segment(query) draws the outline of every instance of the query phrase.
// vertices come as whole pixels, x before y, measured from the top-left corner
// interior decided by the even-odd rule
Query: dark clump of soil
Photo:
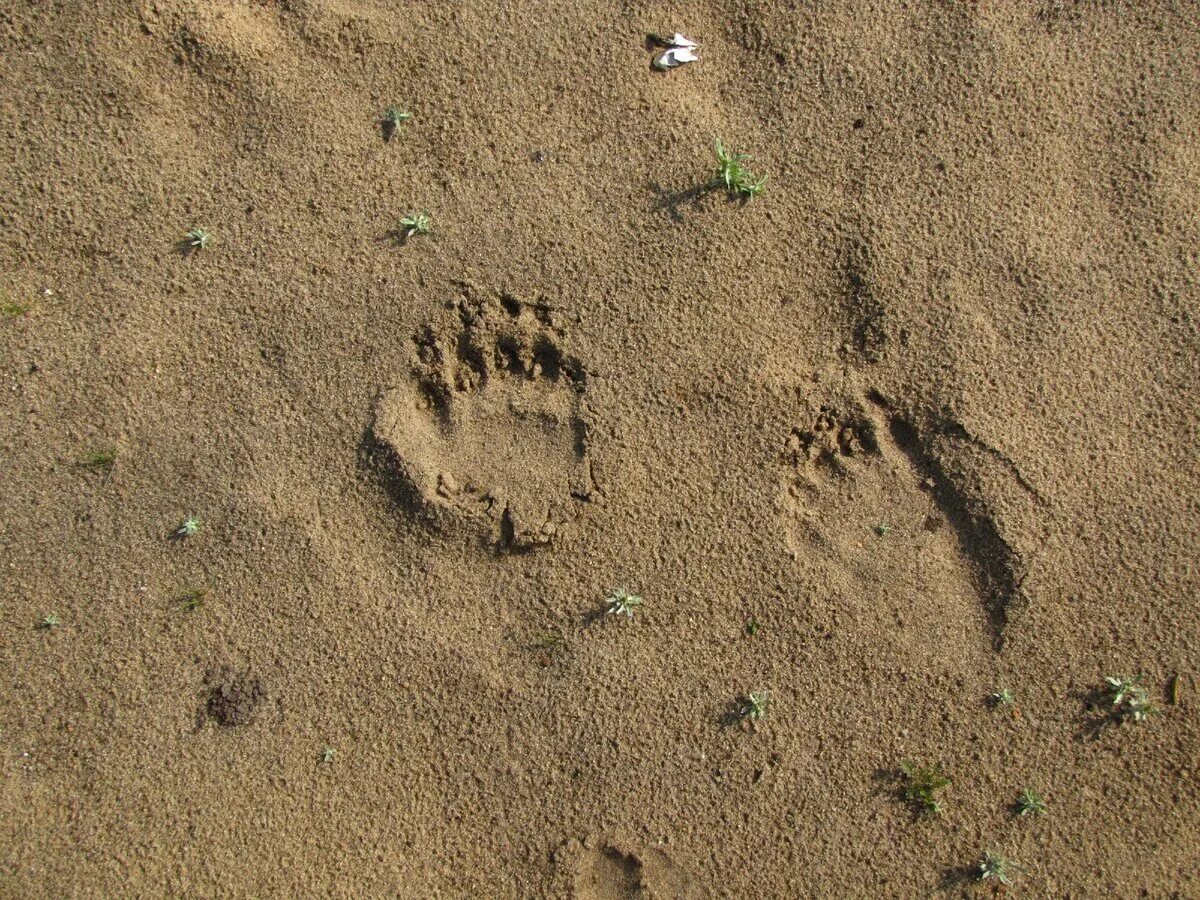
[[[252,724],[256,718],[266,692],[260,680],[246,672],[234,672],[226,666],[207,677],[208,690],[204,711],[205,715],[224,727],[242,726]]]

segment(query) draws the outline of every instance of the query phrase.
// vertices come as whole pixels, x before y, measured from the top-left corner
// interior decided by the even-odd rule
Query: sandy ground
[[[971,880],[988,849],[1022,864],[1013,892],[1048,897],[1200,897],[1197,289],[1200,259],[1200,6],[1193,2],[1030,0],[1026,2],[417,2],[413,0],[0,0],[0,675],[0,896],[651,897],[902,897],[991,893]],[[718,137],[770,177],[764,196],[746,205],[706,189]],[[1114,721],[1095,692],[1106,675],[1140,674],[1158,713],[1142,723]],[[943,813],[922,819],[897,792],[901,761],[944,767]],[[646,33],[678,30],[700,42],[700,63],[652,73]],[[428,209],[434,230],[399,244],[389,234],[405,212]],[[631,620],[602,613],[616,586],[645,598]],[[1045,795],[1045,817],[1014,816],[1011,803],[1026,785]],[[749,691],[769,694],[768,714],[753,722],[735,715]],[[209,247],[185,257],[175,245],[194,226],[210,232]],[[379,118],[391,104],[414,114],[385,142]],[[195,536],[167,539],[189,513],[201,519]]]

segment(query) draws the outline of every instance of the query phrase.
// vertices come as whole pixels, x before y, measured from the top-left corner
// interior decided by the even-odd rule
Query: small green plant
[[[622,588],[617,588],[605,601],[605,613],[609,615],[623,615],[629,618],[633,617],[634,609],[644,603],[643,598]]]
[[[1015,697],[1012,691],[1006,688],[995,691],[989,697],[989,701],[993,707],[997,708],[1011,706],[1015,703]]]
[[[752,637],[757,634],[761,627],[760,623],[756,619],[751,619],[746,622],[745,629],[747,634]]]
[[[202,607],[209,592],[208,588],[204,587],[186,587],[175,596],[174,601],[184,612],[193,612],[198,610]]]
[[[1130,719],[1136,723],[1140,723],[1159,711],[1150,700],[1149,693],[1141,683],[1141,676],[1109,676],[1104,679],[1110,714],[1116,719]]]
[[[42,617],[36,625],[41,630],[52,630],[61,626],[61,620],[59,616],[53,614],[49,614]]]
[[[978,868],[978,880],[982,882],[992,880],[1005,887],[1011,886],[1015,878],[1024,872],[1023,867],[993,852],[989,851],[984,854]]]
[[[747,200],[752,200],[763,192],[768,176],[759,178],[746,166],[749,155],[727,151],[722,142],[717,140],[714,147],[718,168],[710,183],[714,187],[724,187],[731,197],[740,197]]]
[[[431,217],[427,211],[410,213],[398,222],[397,233],[401,235],[404,241],[416,235],[426,235],[430,233],[432,228]]]
[[[114,464],[117,456],[115,447],[106,447],[90,451],[76,461],[77,467],[93,469],[110,469]]]
[[[1031,787],[1025,787],[1015,800],[1015,809],[1018,816],[1040,816],[1046,814],[1046,805],[1043,797]]]
[[[9,300],[7,293],[3,288],[0,288],[0,316],[7,318],[14,318],[25,314],[31,311],[34,307],[32,303],[27,303]]]
[[[336,752],[333,748],[326,746],[322,750],[319,756],[319,759],[322,764],[327,765],[331,764],[335,758]]]
[[[930,816],[939,815],[944,809],[936,794],[950,784],[951,780],[945,776],[939,765],[920,767],[909,761],[903,761],[900,768],[904,779],[900,794],[902,799],[916,807],[920,813]]]
[[[750,693],[740,700],[738,712],[740,718],[755,722],[764,717],[767,713],[769,705],[769,696],[767,691]]]
[[[412,118],[412,114],[393,106],[386,109],[381,120],[381,124],[385,140],[390,140],[402,124]]]
[[[562,648],[564,643],[564,640],[561,634],[554,632],[541,632],[530,645],[531,649],[552,653]]]
[[[205,229],[197,227],[188,231],[184,238],[183,245],[187,252],[197,252],[207,250],[211,242],[211,236]]]
[[[890,524],[885,522],[881,522],[874,529],[876,533],[879,537],[887,537],[893,530],[893,526]]]
[[[198,517],[190,515],[185,518],[181,524],[172,534],[172,538],[176,540],[182,540],[192,537],[197,534],[200,528],[200,521]]]

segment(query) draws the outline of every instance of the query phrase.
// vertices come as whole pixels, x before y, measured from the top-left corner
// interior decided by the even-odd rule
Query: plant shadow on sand
[[[1108,729],[1125,725],[1128,721],[1122,714],[1122,710],[1111,707],[1112,698],[1102,686],[1093,686],[1086,689],[1076,689],[1069,695],[1083,704],[1083,711],[1079,718],[1080,725],[1075,735],[1083,741],[1100,739]]]
[[[658,182],[651,182],[649,188],[656,198],[652,208],[656,212],[665,211],[674,222],[681,223],[685,221],[684,208],[689,205],[697,204],[707,196],[724,188],[724,184],[714,179],[692,185],[684,190],[670,191]],[[751,198],[730,195],[727,200],[731,205],[746,206]]]
[[[978,865],[957,865],[944,868],[940,881],[940,886],[943,891],[966,890],[979,882],[979,872]],[[996,895],[1004,892],[1002,886],[997,885],[989,892]]]

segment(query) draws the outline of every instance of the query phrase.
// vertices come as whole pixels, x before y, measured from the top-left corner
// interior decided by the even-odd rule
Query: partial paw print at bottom
[[[709,895],[663,851],[657,849],[633,850],[619,843],[602,842],[591,836],[582,841],[575,839],[568,841],[554,853],[557,887],[566,895],[585,900],[630,900],[641,897],[660,897],[678,900],[702,900]]]

